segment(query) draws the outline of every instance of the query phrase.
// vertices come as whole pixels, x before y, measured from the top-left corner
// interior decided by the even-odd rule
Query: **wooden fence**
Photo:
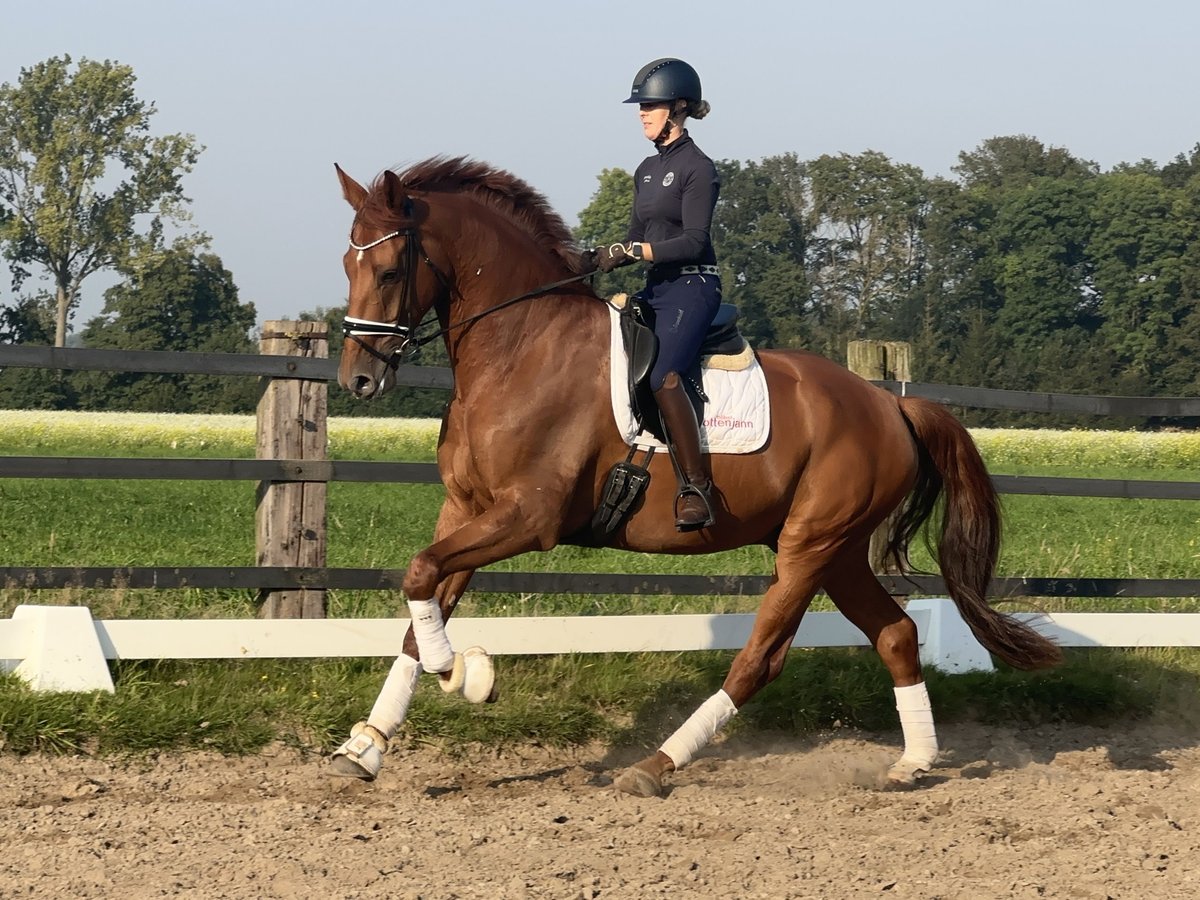
[[[266,617],[321,617],[326,589],[399,589],[404,570],[335,568],[324,566],[324,488],[329,482],[436,483],[440,480],[433,463],[383,463],[324,459],[325,383],[336,378],[335,363],[327,358],[325,323],[268,322],[264,328],[262,355],[112,351],[0,345],[0,367],[247,376],[269,379],[259,409],[257,460],[0,457],[0,478],[244,480],[258,482],[258,565],[251,567],[0,567],[0,584],[12,588],[242,588],[259,590]],[[1087,413],[1099,416],[1200,417],[1200,398],[1132,398],[1018,392],[879,379],[875,382],[896,394],[925,397],[956,406],[1049,412]],[[484,573],[476,574],[471,589],[486,592],[557,592],[587,594],[761,595],[767,576],[645,575],[558,573]],[[1048,578],[996,578],[988,593],[998,597],[1188,597],[1200,595],[1200,579]],[[1200,500],[1200,482],[1178,482],[1014,476],[993,476],[1001,493],[1185,500]],[[901,576],[884,573],[880,578],[893,595],[946,593],[942,579],[930,576]],[[453,383],[449,369],[401,366],[396,379],[401,386],[450,389]]]

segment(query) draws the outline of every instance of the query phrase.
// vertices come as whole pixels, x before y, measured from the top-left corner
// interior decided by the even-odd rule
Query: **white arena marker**
[[[105,654],[98,638],[94,621],[88,607],[63,607],[19,605],[11,616],[14,623],[20,623],[25,633],[25,656],[14,670],[36,691],[86,692],[98,690],[113,693],[114,687]]]
[[[921,598],[908,601],[906,611],[918,625],[921,664],[951,674],[979,671],[992,672],[995,668],[990,654],[974,636],[952,600],[947,598]],[[921,619],[914,613],[925,613]],[[922,629],[922,618],[925,624]]]

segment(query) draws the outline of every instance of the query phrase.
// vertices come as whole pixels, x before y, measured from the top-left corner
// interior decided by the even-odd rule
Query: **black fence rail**
[[[245,480],[286,482],[441,483],[435,463],[344,461],[328,460],[158,459],[91,457],[34,457],[0,456],[0,478],[126,479],[131,480]],[[1015,494],[1137,499],[1200,500],[1200,482],[993,475],[991,480],[1000,493]]]
[[[0,567],[0,589],[223,589],[274,590],[319,589],[350,590],[400,590],[406,570],[399,569],[247,567]],[[486,593],[559,593],[588,595],[759,596],[766,591],[771,577],[755,575],[644,575],[611,573],[509,572],[480,571],[473,576],[469,589]],[[1043,578],[1003,577],[992,580],[988,596],[1005,600],[1026,597],[1157,598],[1200,596],[1200,579]],[[946,594],[945,580],[933,575],[882,575],[878,577],[891,595]]]
[[[125,351],[0,345],[0,368],[12,367],[147,373],[223,375],[252,375],[275,378],[296,378],[321,381],[336,381],[336,360],[244,354],[149,351]],[[878,380],[874,383],[896,395],[921,397],[954,406],[1029,412],[1087,414],[1103,417],[1160,418],[1200,418],[1200,397],[1165,398],[1098,396],[1041,392],[1026,392],[914,382]],[[454,377],[448,368],[405,365],[396,371],[397,384],[408,387],[452,389]]]
[[[311,482],[441,483],[435,464],[325,460],[259,459],[144,459],[0,456],[0,478],[247,480],[272,483]],[[0,567],[0,587],[11,589],[134,588],[400,590],[404,570],[277,567],[251,567]],[[335,360],[267,355],[98,350],[0,345],[0,367],[242,376],[329,381],[336,379]],[[917,396],[960,407],[1120,417],[1200,418],[1200,398],[1145,398],[1023,392],[911,382],[875,381],[881,387],[901,396]],[[482,592],[677,595],[757,595],[766,590],[768,576],[640,575],[568,573],[507,573],[482,571],[472,579],[472,589]],[[991,598],[1050,597],[1162,598],[1200,596],[1200,579],[997,578],[988,590]],[[1001,493],[1137,499],[1200,500],[1200,482],[1038,477],[996,475],[992,480]],[[397,370],[397,384],[408,387],[452,389],[453,373],[445,368],[409,366]],[[943,579],[931,575],[898,576],[883,574],[880,581],[895,595],[946,593]]]

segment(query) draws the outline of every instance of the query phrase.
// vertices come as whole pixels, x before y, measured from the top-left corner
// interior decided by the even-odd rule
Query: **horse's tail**
[[[1017,669],[1049,668],[1062,660],[1060,647],[1018,619],[996,611],[986,601],[986,592],[994,571],[1000,546],[1001,522],[999,499],[985,465],[968,431],[950,412],[937,403],[917,398],[900,398],[900,409],[917,441],[919,466],[916,482],[889,542],[888,553],[900,563],[906,563],[906,549],[934,512],[944,487],[946,497],[936,543],[936,554],[946,586],[963,619],[984,647]]]

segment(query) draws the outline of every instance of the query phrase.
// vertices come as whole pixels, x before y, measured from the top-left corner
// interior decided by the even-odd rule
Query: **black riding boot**
[[[676,526],[679,531],[691,531],[711,526],[715,520],[709,498],[711,484],[700,448],[699,426],[693,406],[677,373],[672,372],[667,374],[662,387],[653,393],[660,410],[667,438],[681,478],[681,489],[675,501]]]

